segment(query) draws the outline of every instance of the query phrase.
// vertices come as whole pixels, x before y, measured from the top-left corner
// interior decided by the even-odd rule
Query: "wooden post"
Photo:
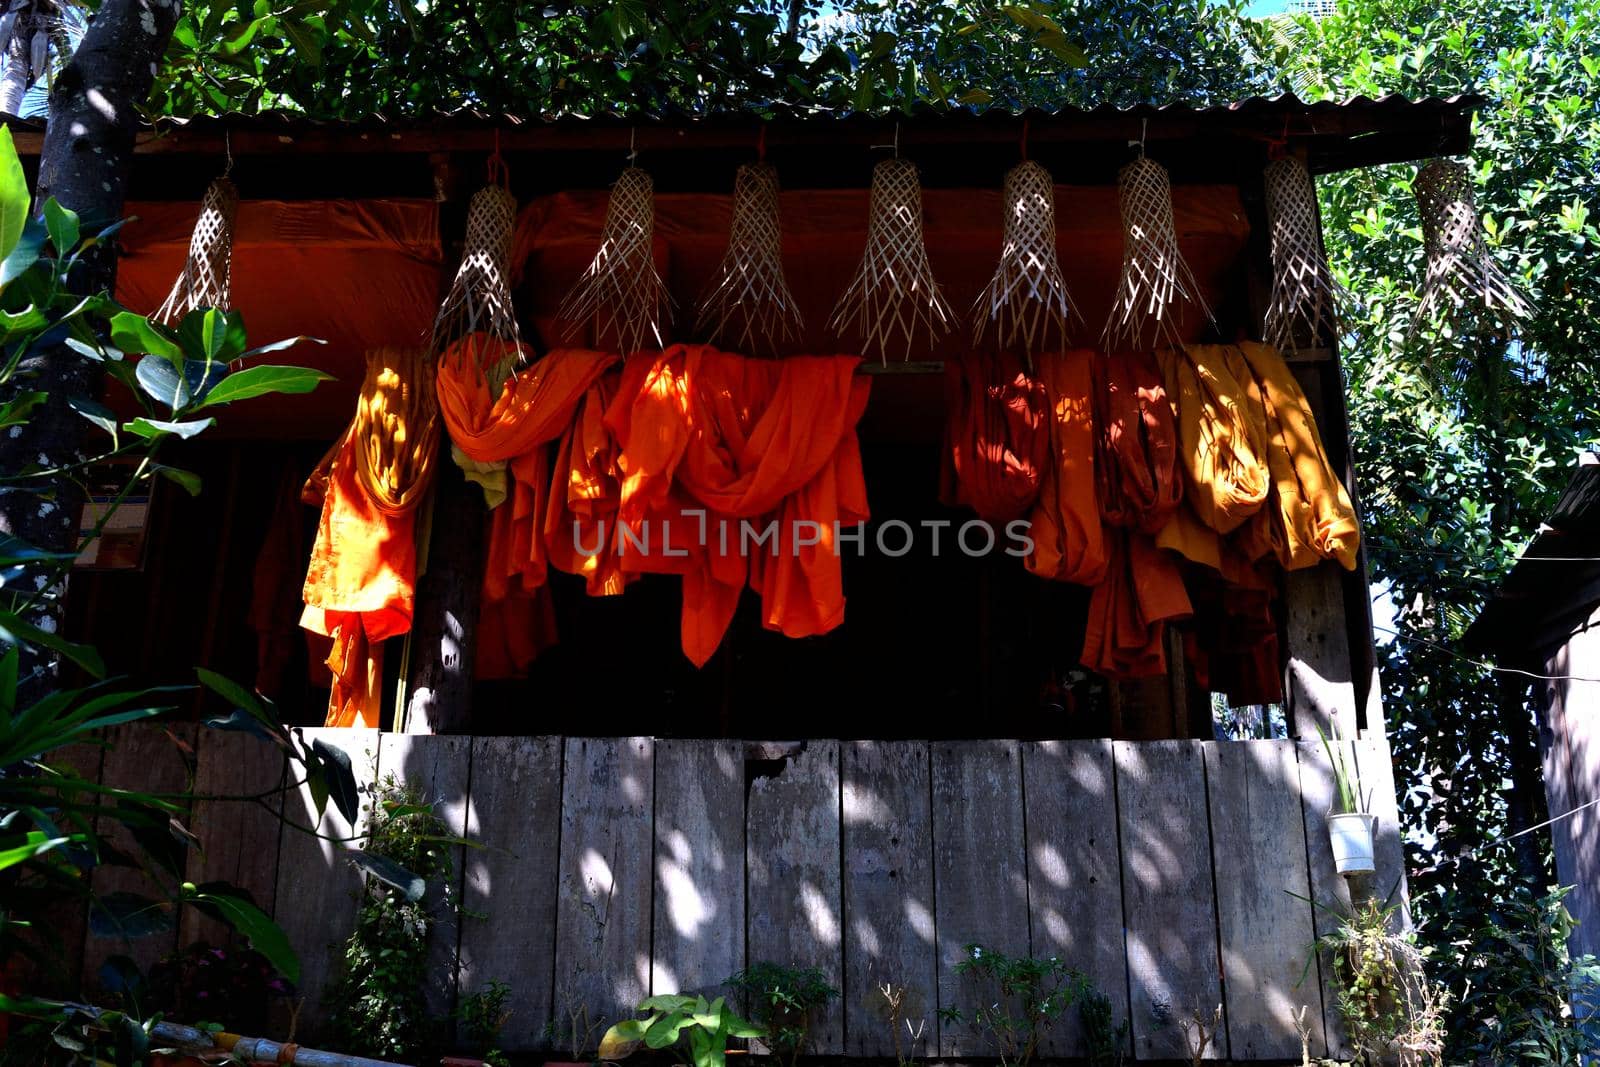
[[[441,435],[438,471],[426,522],[425,569],[418,581],[412,632],[409,637],[401,729],[407,732],[462,733],[469,729],[475,657],[475,641],[485,556],[486,509],[481,491],[468,482],[450,455],[448,434]],[[436,195],[440,202],[439,232],[448,264],[459,263],[465,230],[466,202],[460,194],[461,170],[447,153],[434,156]],[[448,271],[441,279],[441,296],[451,277]]]

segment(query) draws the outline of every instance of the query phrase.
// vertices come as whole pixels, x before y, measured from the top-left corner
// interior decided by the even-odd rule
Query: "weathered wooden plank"
[[[1297,743],[1303,825],[1307,847],[1311,896],[1315,904],[1312,917],[1315,936],[1319,938],[1333,931],[1339,923],[1339,917],[1350,913],[1351,902],[1348,883],[1336,872],[1326,820],[1335,803],[1335,787],[1331,766],[1321,741],[1303,741]],[[1317,964],[1326,1051],[1312,1050],[1314,1055],[1327,1055],[1337,1059],[1347,1059],[1343,1025],[1337,1009],[1331,957],[1321,953]],[[1353,745],[1341,741],[1347,765],[1354,766]]]
[[[586,1013],[589,1024],[602,1026],[628,1015],[648,993],[652,882],[653,741],[648,738],[568,738],[565,745],[555,958],[557,1016]]]
[[[936,742],[932,747],[932,809],[937,941],[939,952],[938,1009],[960,1008],[970,1018],[977,999],[990,993],[956,974],[953,967],[968,955],[967,945],[975,944],[1016,957],[1029,951],[1027,870],[1020,748],[1016,741]],[[937,1029],[940,1055],[950,1057],[993,1055],[968,1025],[943,1024]]]
[[[748,790],[746,839],[748,963],[769,961],[795,967],[819,967],[846,997],[851,992],[843,987],[842,910],[840,874],[840,744],[832,741],[812,741],[800,753],[788,758],[779,772],[755,778]],[[811,1033],[814,1054],[835,1056],[843,1050],[843,1011],[836,1001],[814,1019]]]
[[[1138,1058],[1187,1057],[1179,1022],[1198,1010],[1206,1019],[1221,1001],[1213,872],[1201,741],[1118,742],[1114,746],[1116,768],[1132,1028]],[[1207,1058],[1227,1058],[1226,1035],[1207,1049]]]
[[[742,742],[721,740],[661,740],[656,742],[655,771],[655,888],[650,990],[653,994],[688,992],[718,996],[725,980],[745,965],[745,836],[744,755]]]
[[[466,835],[482,847],[467,850],[463,858],[462,919],[459,953],[459,989],[468,994],[483,990],[495,979],[508,984],[510,1016],[501,1034],[504,1047],[521,1050],[544,1047],[545,1028],[553,1017],[553,996],[557,871],[552,861],[559,849],[562,760],[561,739],[556,737],[488,737],[473,741],[471,786],[465,821]]]
[[[1112,741],[1051,741],[1023,744],[1022,755],[1026,805],[1027,879],[1033,956],[1057,957],[1085,973],[1110,1000],[1115,1021],[1128,1020],[1128,991]],[[1040,1055],[1055,1057],[1086,1055],[1087,1049],[1078,1015],[1074,1010],[1056,1024],[1041,1047]]]
[[[1294,741],[1252,740],[1207,744],[1205,752],[1227,1026],[1231,1054],[1238,1059],[1288,1059],[1302,1052],[1296,1020],[1302,1006],[1310,1005],[1306,1020],[1313,1025],[1313,1041],[1322,1043],[1321,1000],[1315,965],[1308,970],[1306,956],[1314,942],[1310,882]]]
[[[303,785],[286,794],[276,889],[276,919],[299,957],[302,974],[297,990],[305,1005],[299,1019],[299,1033],[311,1040],[326,1033],[327,1013],[323,998],[336,973],[341,947],[352,932],[365,879],[344,855],[344,848],[363,835],[368,821],[370,796],[365,790],[355,822],[346,820],[330,801],[319,821],[310,789]],[[358,787],[369,788],[377,777],[379,734],[374,730],[358,728],[318,728],[304,730],[307,743],[318,740],[347,752]]]
[[[1590,811],[1577,811],[1584,802],[1580,798],[1584,783],[1574,774],[1572,754],[1573,723],[1567,712],[1568,695],[1575,683],[1569,680],[1545,681],[1538,707],[1538,742],[1549,813],[1553,816],[1576,811],[1573,816],[1558,819],[1549,827],[1558,885],[1574,887],[1564,900],[1578,924],[1568,941],[1572,956],[1600,954],[1600,925],[1587,914],[1594,912],[1592,896],[1600,884],[1599,870],[1585,887],[1579,858],[1585,852],[1584,828]],[[1545,663],[1545,671],[1554,679],[1573,674],[1568,646],[1563,647]]]
[[[842,756],[843,907],[847,922],[844,953],[846,1053],[855,1057],[925,1057],[931,1050],[937,994],[937,952],[935,939],[929,747],[926,742],[846,742]],[[905,989],[901,1010],[904,1021],[893,1033],[886,1000],[880,990],[886,984]]]
[[[1301,738],[1315,737],[1314,725],[1331,735],[1332,723],[1343,737],[1355,737],[1357,727],[1356,702],[1340,568],[1331,561],[1313,567],[1289,572],[1285,577],[1284,605],[1287,664],[1286,695],[1294,733]]]
[[[189,767],[183,745],[192,753],[196,734],[194,725],[178,723],[162,725],[135,723],[113,728],[105,733],[108,746],[102,758],[101,781],[104,785],[150,793],[179,793],[189,785]],[[91,883],[98,899],[112,893],[131,893],[161,901],[171,900],[178,880],[149,860],[125,827],[103,814],[97,820],[97,831],[115,848],[149,866],[142,867],[108,864],[95,868]],[[162,908],[173,921],[168,930],[150,936],[131,938],[121,936],[97,937],[91,927],[85,940],[84,975],[90,988],[98,988],[97,972],[108,956],[127,955],[144,971],[177,948],[176,914],[163,903]],[[173,838],[173,859],[181,870],[186,860],[181,847]]]
[[[282,790],[286,761],[279,747],[250,733],[208,729],[199,732],[196,748],[195,803],[189,825],[200,844],[188,854],[187,878],[197,884],[220,880],[248,893],[259,908],[271,916],[274,910],[281,827]],[[199,941],[221,946],[234,943],[236,938],[228,927],[190,907],[180,915],[179,946],[187,946]],[[205,798],[263,796],[262,802]]]
[[[1374,830],[1374,857],[1376,870],[1372,878],[1372,889],[1385,903],[1396,905],[1395,920],[1398,928],[1410,929],[1411,921],[1402,836],[1391,754],[1386,737],[1367,737],[1355,742],[1355,760],[1359,775],[1361,791],[1375,817]]]
[[[381,740],[379,761],[384,777],[392,776],[415,789],[422,801],[431,805],[450,836],[465,837],[471,762],[471,738],[456,735],[386,734]],[[451,868],[447,874],[431,880],[427,888],[428,914],[432,922],[427,934],[428,964],[424,999],[429,1013],[437,1019],[452,1019],[455,1011],[461,881],[464,848],[458,846],[447,849]],[[510,923],[511,913],[502,921]]]

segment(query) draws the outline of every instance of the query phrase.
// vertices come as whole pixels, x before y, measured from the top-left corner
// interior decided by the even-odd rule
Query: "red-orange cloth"
[[[1037,373],[1045,385],[1050,406],[1048,420],[1050,451],[1036,504],[1031,513],[1031,532],[1034,548],[1026,560],[1026,567],[1037,576],[1086,585],[1097,585],[1106,573],[1107,553],[1097,497],[1095,470],[1096,438],[1093,411],[1092,352],[1080,349],[1037,357]]]
[[[378,727],[380,710],[381,641],[409,631],[413,610],[413,585],[416,571],[415,512],[394,516],[384,514],[365,496],[356,472],[357,432],[353,424],[328,463],[321,519],[303,591],[305,606],[300,625],[309,630],[335,639],[327,662],[334,676],[326,725]],[[307,485],[307,496],[315,503],[320,475],[315,473]]]
[[[485,592],[492,600],[506,597],[513,583],[530,594],[544,583],[546,562],[541,526],[549,482],[550,444],[567,429],[584,394],[605,369],[617,361],[616,355],[581,349],[558,349],[516,372],[496,398],[489,378],[471,350],[455,359],[450,351],[441,359],[437,376],[439,408],[453,444],[469,459],[481,464],[506,463],[511,480],[509,500],[496,509],[491,519],[490,545],[485,576]]]
[[[609,372],[596,379],[583,396],[574,419],[559,443],[543,529],[550,565],[563,572],[582,576],[589,596],[618,595],[635,576],[622,570],[616,548],[616,524],[622,489],[619,446],[615,436],[604,423],[605,413],[617,394],[621,376]]]
[[[1028,373],[1015,353],[966,353],[946,364],[947,418],[941,477],[941,499],[946,505],[971,507],[984,521],[1000,527],[1027,514],[1037,497],[1049,454],[1049,433],[1046,423],[1049,402],[1043,382]]]
[[[1140,352],[1095,358],[1099,454],[1095,464],[1101,512],[1108,524],[1152,533],[1164,527],[1183,498],[1183,483],[1178,464],[1176,419],[1159,368],[1151,354]]]
[[[636,357],[625,366],[617,396],[604,419],[622,448],[618,464],[624,475],[619,510],[623,569],[683,574],[682,640],[686,656],[698,666],[709,660],[731,621],[743,586],[750,584],[763,594],[763,625],[795,637],[825,632],[843,620],[844,603],[833,522],[853,523],[866,520],[866,494],[854,430],[869,397],[869,381],[855,376],[856,357],[794,357],[776,361],[748,359],[707,346],[676,344],[651,360]],[[758,534],[776,520],[778,535],[771,548],[747,541],[741,520],[749,520]]]
[[[1193,611],[1176,558],[1157,548],[1148,533],[1116,529],[1107,532],[1110,557],[1107,578],[1093,589],[1086,625],[1081,664],[1107,677],[1128,678],[1166,673],[1165,623],[1190,616]]]

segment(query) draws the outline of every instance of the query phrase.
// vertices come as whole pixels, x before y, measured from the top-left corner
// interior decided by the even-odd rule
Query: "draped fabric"
[[[992,525],[1001,526],[1026,515],[1036,500],[1049,455],[1049,433],[1046,421],[1049,402],[1044,383],[1027,372],[1014,352],[965,354],[946,363],[947,420],[941,472],[941,500],[949,506],[966,506]]]
[[[855,428],[868,400],[869,381],[855,376],[856,357],[794,357],[778,361],[754,360],[701,345],[674,345],[651,360],[636,358],[626,365],[605,421],[622,449],[617,463],[623,477],[618,513],[621,568],[626,571],[672,573],[683,575],[682,640],[685,655],[698,666],[705,664],[720,643],[746,584],[761,592],[763,625],[795,638],[825,632],[842,622],[844,605],[834,526],[866,520],[866,495]],[[775,523],[771,541],[756,542]]]
[[[1237,347],[1222,345],[1191,345],[1158,353],[1166,390],[1176,409],[1179,457],[1186,476],[1185,495],[1201,523],[1221,534],[1231,533],[1264,507],[1271,484],[1265,456],[1265,427],[1254,411],[1249,391],[1252,380],[1248,365]]]
[[[433,461],[417,452],[424,441],[437,440],[436,416],[422,360],[412,353],[391,348],[370,353],[357,412],[348,430],[309,478],[302,499],[321,504],[322,512],[303,591],[302,627],[334,639],[327,663],[333,675],[327,726],[378,726],[381,691],[381,642],[410,630],[416,569],[415,508],[426,494]]]
[[[465,459],[483,468],[501,464],[508,476],[507,496],[491,515],[484,592],[490,601],[506,598],[514,586],[530,595],[544,583],[547,563],[541,527],[548,494],[552,443],[568,429],[579,403],[594,382],[618,357],[585,349],[557,349],[513,374],[496,396],[491,378],[475,350],[462,351],[471,338],[444,354],[437,372],[439,407],[454,447]]]
[[[1264,425],[1268,462],[1274,493],[1269,539],[1280,564],[1288,570],[1310,567],[1324,559],[1334,559],[1347,570],[1354,570],[1360,532],[1346,487],[1330,465],[1308,400],[1282,357],[1270,346],[1246,343],[1239,347],[1252,373]]]
[[[1041,577],[1087,585],[1099,584],[1107,569],[1107,551],[1096,493],[1094,459],[1097,447],[1093,409],[1092,352],[1082,349],[1039,356],[1036,372],[1044,384],[1049,405],[1048,414],[1049,453],[1037,501],[1031,513],[1031,536],[1035,546],[1025,561],[1029,571]]]
[[[575,418],[558,444],[551,489],[545,514],[544,536],[550,564],[560,571],[582,577],[589,596],[619,595],[635,575],[623,571],[617,551],[616,524],[623,487],[618,441],[605,424],[605,412],[617,395],[621,376],[611,371],[594,380],[580,401]]]
[[[1164,674],[1167,669],[1165,623],[1191,616],[1192,610],[1177,557],[1157,547],[1152,532],[1166,526],[1182,500],[1183,485],[1178,466],[1175,418],[1158,367],[1149,355],[1129,353],[1093,358],[1096,424],[1095,481],[1109,559],[1105,576],[1092,590],[1081,663],[1112,679]]]

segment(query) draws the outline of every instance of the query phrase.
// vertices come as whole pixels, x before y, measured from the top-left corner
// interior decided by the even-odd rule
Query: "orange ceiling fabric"
[[[365,353],[383,346],[414,347],[426,343],[439,297],[442,259],[437,222],[438,206],[432,200],[387,200],[243,201],[235,219],[231,288],[235,308],[243,314],[252,346],[306,334],[326,341],[326,345],[302,344],[273,356],[273,361],[318,367],[336,376],[307,395],[267,398],[232,406],[219,421],[218,433],[235,436],[333,439],[348,423],[363,375]],[[125,206],[130,222],[120,231],[116,297],[135,312],[152,313],[160,307],[183,265],[199,208],[198,202],[134,202]]]
[[[763,625],[792,637],[824,633],[843,622],[844,602],[834,524],[866,521],[866,491],[854,429],[868,402],[869,382],[855,374],[855,357],[798,357],[775,361],[750,359],[706,346],[679,346],[650,359],[640,355],[627,363],[605,421],[622,449],[617,465],[624,477],[618,509],[623,570],[683,574],[682,642],[686,657],[702,666],[721,642],[746,584],[761,592]],[[750,541],[744,519],[757,534],[776,521],[775,539],[762,545]]]

